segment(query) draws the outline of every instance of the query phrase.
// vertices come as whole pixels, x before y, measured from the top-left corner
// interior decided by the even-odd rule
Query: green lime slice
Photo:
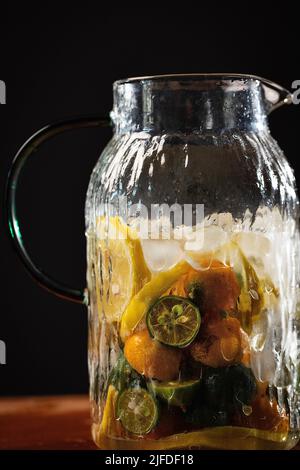
[[[143,435],[149,433],[156,425],[158,417],[158,409],[154,398],[148,391],[142,388],[132,388],[124,391],[119,397],[117,403],[117,415],[125,429],[134,434]]]
[[[161,382],[151,381],[151,387],[155,395],[165,401],[170,405],[179,407],[185,409],[191,404],[194,398],[199,391],[200,383],[202,381],[198,380],[190,380],[178,382],[173,381],[169,382]]]
[[[192,302],[185,298],[176,296],[166,296],[160,298],[149,310],[147,314],[147,324],[150,334],[157,340],[167,345],[182,348],[189,345],[193,341],[199,330],[201,322],[201,319],[199,310]]]

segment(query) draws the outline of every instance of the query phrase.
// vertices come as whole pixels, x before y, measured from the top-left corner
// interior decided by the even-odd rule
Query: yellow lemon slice
[[[181,261],[172,268],[166,271],[159,273],[148,282],[142,288],[132,299],[125,311],[121,319],[120,332],[120,336],[123,342],[134,330],[140,321],[143,319],[149,308],[161,295],[165,293],[179,277],[187,272],[191,269],[189,264],[185,261]]]
[[[154,450],[189,449],[195,449],[199,448],[212,449],[241,450],[270,450],[289,449],[293,447],[296,442],[289,438],[288,433],[267,431],[260,430],[252,428],[227,426],[221,427],[204,428],[198,431],[176,434],[156,440],[135,440],[131,439],[127,440],[115,438],[105,435],[94,428],[94,436],[99,447],[109,450],[123,449],[130,450]]]
[[[100,434],[107,436],[110,436],[116,438],[124,437],[124,434],[121,423],[117,418],[117,411],[116,409],[117,405],[117,401],[119,393],[113,385],[109,385],[106,400],[103,411],[102,418],[100,425],[98,425]]]
[[[116,400],[118,393],[114,387],[114,386],[110,385],[108,389],[107,396],[100,426],[101,433],[108,435],[114,435],[114,425],[116,420],[115,413],[115,408]]]
[[[118,322],[131,299],[143,286],[151,278],[151,274],[146,264],[140,242],[135,231],[128,227],[118,216],[106,219],[102,217],[98,219],[97,228],[98,267],[97,272],[97,284],[99,287],[99,297],[100,307],[109,322]]]

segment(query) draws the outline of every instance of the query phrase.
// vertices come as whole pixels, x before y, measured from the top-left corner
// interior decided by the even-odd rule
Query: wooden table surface
[[[13,450],[11,449],[25,450],[96,450],[96,447],[92,441],[90,430],[89,404],[87,396],[63,396],[16,398],[4,398],[0,399],[0,449]]]
[[[97,448],[92,441],[90,431],[89,403],[87,396],[74,396],[63,396],[16,398],[4,398],[0,399],[0,450],[96,450]],[[300,450],[299,444],[295,450]]]

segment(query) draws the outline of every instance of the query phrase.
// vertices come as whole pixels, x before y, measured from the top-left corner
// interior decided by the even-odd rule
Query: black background
[[[265,11],[251,2],[229,3],[221,7],[215,2],[210,10],[205,4],[193,10],[183,4],[166,10],[150,4],[142,10],[131,7],[106,10],[75,6],[65,11],[56,7],[36,7],[35,13],[20,10],[18,2],[9,9],[1,5],[0,26],[0,78],[7,84],[7,104],[0,107],[0,142],[1,190],[3,196],[5,180],[13,155],[26,138],[47,122],[83,114],[104,114],[110,111],[112,104],[112,81],[128,76],[199,72],[236,72],[257,74],[273,80],[290,89],[293,80],[300,79],[298,30],[299,24],[293,2],[277,9],[274,5]],[[0,243],[1,257],[0,338],[7,343],[7,364],[0,366],[0,394],[42,394],[83,392],[88,390],[86,358],[87,323],[85,307],[64,302],[42,290],[30,279],[13,253],[1,218]],[[20,190],[19,205],[20,220],[27,245],[34,258],[53,276],[75,286],[85,286],[84,200],[90,173],[103,147],[110,137],[110,131],[94,130],[81,130],[57,138],[31,159],[25,170]],[[292,106],[276,111],[270,118],[271,130],[297,173],[300,127],[300,106]]]

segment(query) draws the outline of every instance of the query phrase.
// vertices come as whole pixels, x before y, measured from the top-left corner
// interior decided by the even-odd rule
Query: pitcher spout
[[[261,82],[262,88],[263,88],[266,106],[266,109],[269,114],[276,109],[284,105],[293,104],[293,93],[286,89],[280,85],[267,79],[257,77]]]

